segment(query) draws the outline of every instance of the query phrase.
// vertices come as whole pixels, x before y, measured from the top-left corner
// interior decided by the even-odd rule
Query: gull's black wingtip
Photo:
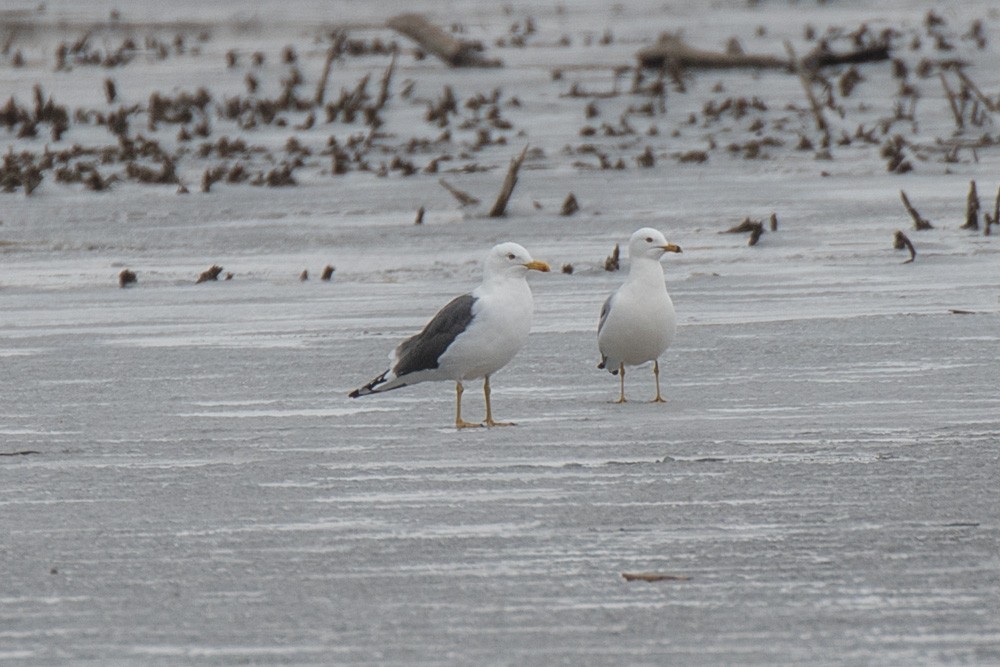
[[[376,387],[385,382],[385,377],[391,371],[387,370],[365,385],[351,392],[348,396],[351,398],[356,398],[376,393]]]

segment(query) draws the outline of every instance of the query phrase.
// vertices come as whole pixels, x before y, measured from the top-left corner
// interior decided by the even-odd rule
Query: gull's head
[[[529,270],[535,270],[547,273],[551,269],[547,263],[533,259],[528,251],[521,245],[511,242],[507,242],[496,245],[492,248],[487,256],[485,263],[485,272],[489,275],[507,274],[522,275]]]
[[[638,230],[631,236],[629,243],[629,256],[631,260],[642,257],[647,257],[658,261],[666,251],[678,253],[682,252],[680,247],[667,241],[664,235],[658,230],[646,227]]]

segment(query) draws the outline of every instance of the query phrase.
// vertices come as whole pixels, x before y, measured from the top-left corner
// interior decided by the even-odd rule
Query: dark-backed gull
[[[550,271],[548,264],[533,259],[526,249],[515,243],[508,242],[494,246],[485,258],[482,283],[470,293],[455,298],[437,313],[421,332],[400,343],[390,355],[390,368],[349,395],[354,398],[427,381],[450,380],[456,382],[456,428],[511,425],[494,421],[491,408],[490,376],[510,362],[527,340],[533,312],[533,298],[525,276],[529,270]],[[485,424],[465,422],[460,415],[464,381],[484,378]]]

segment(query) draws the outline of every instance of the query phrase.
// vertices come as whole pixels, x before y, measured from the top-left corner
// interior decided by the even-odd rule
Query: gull
[[[526,277],[529,270],[547,272],[551,269],[545,262],[534,260],[526,249],[517,243],[508,242],[495,245],[487,255],[484,263],[482,283],[471,292],[457,297],[441,309],[420,332],[399,344],[390,355],[390,367],[365,385],[349,394],[352,398],[388,391],[421,382],[450,380],[456,383],[455,428],[505,426],[514,424],[494,421],[491,406],[490,376],[510,362],[527,341],[533,312],[533,299]],[[462,419],[461,406],[465,381],[484,378],[485,424],[467,422]]]
[[[598,328],[598,343],[601,359],[598,367],[620,376],[620,396],[616,403],[626,403],[624,387],[625,366],[634,366],[653,361],[653,371],[656,383],[656,396],[653,402],[665,402],[660,391],[658,359],[672,342],[676,329],[676,317],[674,307],[665,285],[664,274],[660,259],[667,252],[681,253],[681,247],[668,242],[660,231],[648,227],[637,230],[631,237],[629,243],[630,272],[623,284],[607,298],[601,310]]]

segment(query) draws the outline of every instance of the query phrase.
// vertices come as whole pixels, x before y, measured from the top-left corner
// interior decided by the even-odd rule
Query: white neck
[[[639,257],[632,260],[629,271],[628,280],[640,280],[652,277],[658,278],[662,282],[664,278],[663,268],[659,261],[648,257]]]

